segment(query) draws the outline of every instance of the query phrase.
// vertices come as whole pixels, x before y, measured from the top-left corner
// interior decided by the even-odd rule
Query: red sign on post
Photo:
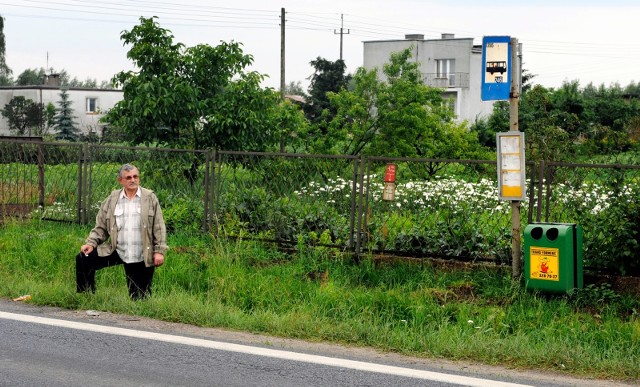
[[[384,179],[384,182],[390,183],[394,183],[396,179],[396,172],[397,168],[396,164],[388,163],[386,167]]]

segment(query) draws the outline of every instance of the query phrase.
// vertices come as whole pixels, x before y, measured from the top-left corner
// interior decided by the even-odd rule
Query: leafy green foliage
[[[509,131],[509,116],[510,118],[509,104],[504,101],[498,101],[494,103],[492,115],[487,119],[483,118],[477,118],[470,128],[470,131],[477,133],[478,141],[483,145],[491,149],[496,149],[496,133]]]
[[[582,289],[577,290],[575,295],[573,295],[574,301],[576,305],[590,307],[596,305],[611,305],[620,301],[622,297],[612,289],[611,284],[607,283],[600,284],[602,285],[588,284]]]
[[[66,88],[96,88],[111,89],[112,85],[106,81],[102,81],[99,85],[97,79],[88,78],[84,81],[80,80],[76,77],[71,78],[71,75],[64,69],[58,71],[53,68],[46,69],[42,67],[38,68],[28,68],[18,75],[15,81],[9,79],[5,85],[8,86],[14,85],[19,86],[39,86],[45,84],[48,76],[47,74],[54,74],[58,77],[60,86]],[[2,76],[0,76],[0,83],[2,80]]]
[[[7,119],[10,131],[14,132],[18,136],[42,135],[49,119],[46,117],[51,114],[49,106],[45,111],[42,105],[22,96],[15,96],[4,107],[1,111],[3,117]]]
[[[287,148],[296,153],[304,147],[303,133],[308,132],[309,122],[305,117],[302,109],[297,105],[286,99],[277,108],[274,115],[272,125],[274,137],[280,145],[280,152],[285,152]]]
[[[50,129],[54,126],[55,122],[54,120],[56,113],[56,109],[53,103],[49,102],[43,109],[43,122],[41,127],[42,131],[38,135],[45,135],[49,134]]]
[[[160,27],[154,18],[141,17],[139,25],[121,34],[124,44],[130,44],[131,48],[127,55],[139,70],[119,73],[112,79],[115,85],[122,86],[124,97],[103,119],[112,126],[123,128],[131,143],[158,143],[178,148],[199,149],[215,148],[224,149],[263,150],[277,141],[272,125],[280,105],[278,94],[271,89],[260,88],[264,75],[244,71],[253,61],[252,56],[244,54],[239,43],[221,43],[214,47],[203,44],[186,48],[182,43],[173,43],[173,36],[169,30]]]
[[[634,168],[583,168],[564,166],[560,168],[550,169],[546,176],[553,178],[554,182],[550,193],[547,218],[552,221],[576,223],[582,226],[584,231],[583,245],[585,266],[601,273],[632,275],[640,275],[640,189],[638,177],[639,170]],[[549,194],[543,191],[542,195]]]
[[[581,88],[578,81],[565,82],[559,89],[548,88],[538,85],[525,89],[520,99],[519,114],[519,128],[526,133],[527,141],[528,160],[573,161],[576,155],[587,157],[602,154],[616,154],[628,151],[635,146],[640,138],[640,103],[633,93],[637,91],[633,83],[623,90],[619,85],[597,87],[591,84]],[[491,132],[507,131],[509,127],[508,104],[498,102],[494,107],[494,111],[487,122],[477,123],[473,126],[485,145],[491,145]]]
[[[453,113],[443,101],[440,89],[427,87],[423,84],[417,63],[410,61],[412,51],[408,49],[391,55],[390,62],[385,65],[383,70],[386,82],[379,80],[377,71],[359,68],[353,78],[353,85],[349,90],[343,89],[336,93],[329,93],[330,106],[335,110],[335,117],[328,113],[324,114],[330,120],[325,136],[320,129],[311,135],[315,137],[314,147],[317,151],[351,155],[368,154],[383,156],[423,157],[428,158],[471,158],[482,153],[476,134],[468,131],[464,125],[455,123]]]
[[[591,237],[584,242],[587,258],[585,263],[600,271],[636,276],[640,276],[640,196],[636,195],[631,197],[618,193],[609,197],[609,206],[606,210],[588,217],[588,222]]]
[[[202,225],[200,224],[201,218],[193,215],[204,213],[203,204],[202,200],[193,200],[192,198],[178,197],[171,195],[162,200],[163,215],[166,221],[167,231],[171,233],[179,231],[183,233],[196,233],[202,230]]]
[[[4,30],[4,19],[0,14],[0,86],[5,86],[10,85],[11,81],[11,77],[12,71],[6,63],[6,46]]]
[[[39,69],[26,69],[20,74],[18,76],[16,80],[16,85],[22,86],[37,85],[44,85],[46,78],[46,73],[44,67]]]
[[[334,62],[319,57],[309,63],[314,69],[314,73],[311,77],[309,92],[309,99],[305,105],[304,109],[307,119],[313,124],[318,124],[332,119],[336,112],[329,100],[329,93],[336,93],[347,87],[352,76],[345,74],[346,68],[346,63],[342,60],[338,60]]]
[[[288,95],[295,95],[305,97],[307,97],[307,94],[304,89],[301,81],[293,81],[289,82],[285,87],[285,94]]]

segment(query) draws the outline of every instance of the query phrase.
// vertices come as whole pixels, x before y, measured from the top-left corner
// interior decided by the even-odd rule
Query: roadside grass
[[[427,260],[420,264],[401,260],[391,261],[366,257],[357,264],[334,249],[299,243],[294,253],[288,254],[257,242],[175,233],[170,235],[167,263],[156,271],[153,298],[139,302],[129,301],[122,267],[104,269],[97,273],[97,292],[93,294],[75,294],[74,257],[90,228],[81,226],[32,220],[25,222],[6,222],[0,229],[0,296],[13,298],[25,294],[31,294],[31,303],[74,309],[91,309],[143,316],[201,326],[218,327],[316,341],[325,341],[369,347],[421,357],[471,361],[517,368],[550,370],[585,377],[640,381],[640,301],[636,295],[618,294],[605,287],[588,287],[574,294],[552,296],[524,291],[521,285],[510,278],[510,269],[490,266],[446,265]]]

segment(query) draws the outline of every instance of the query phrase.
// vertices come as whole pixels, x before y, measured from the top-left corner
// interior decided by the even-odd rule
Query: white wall
[[[392,41],[378,41],[364,42],[363,59],[363,67],[368,70],[376,68],[378,69],[378,75],[381,80],[387,80],[382,71],[383,65],[389,62],[390,55],[395,52],[400,52],[412,46],[417,46],[418,42],[413,40],[396,40]],[[415,60],[416,56],[414,55],[413,59]]]

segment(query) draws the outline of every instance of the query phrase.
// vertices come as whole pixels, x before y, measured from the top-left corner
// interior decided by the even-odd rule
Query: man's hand
[[[159,266],[163,265],[164,261],[164,255],[161,253],[154,253],[153,256],[153,261],[155,266]]]
[[[90,245],[86,244],[81,246],[80,252],[86,256],[88,256],[94,249],[94,247]]]

